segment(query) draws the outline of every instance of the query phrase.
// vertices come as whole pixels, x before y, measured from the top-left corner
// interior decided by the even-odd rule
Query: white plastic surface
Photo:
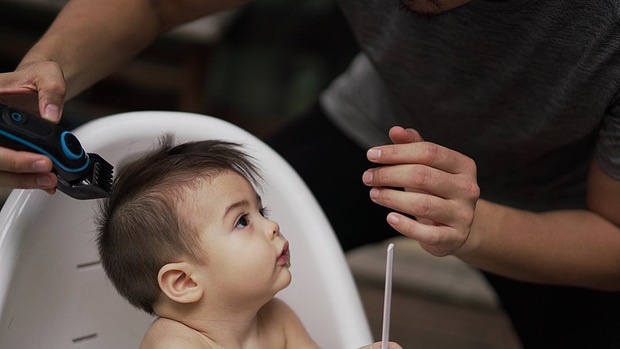
[[[0,349],[49,349],[86,348],[90,349],[137,348],[147,327],[154,318],[135,309],[119,296],[106,278],[99,264],[96,248],[93,217],[96,207],[95,202],[75,200],[61,193],[51,196],[37,190],[13,190],[0,214]],[[295,309],[313,338],[325,349],[353,349],[372,342],[370,331],[352,276],[330,225],[310,192],[295,172],[280,156],[258,139],[232,124],[207,116],[174,112],[135,112],[101,118],[84,125],[74,131],[87,152],[98,153],[115,166],[125,157],[151,148],[163,133],[174,133],[177,142],[201,139],[223,139],[243,143],[247,151],[259,160],[266,183],[262,196],[272,218],[277,221],[291,245],[293,283],[278,295]]]

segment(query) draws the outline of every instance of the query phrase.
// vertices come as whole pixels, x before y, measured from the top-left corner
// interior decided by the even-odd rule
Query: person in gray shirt
[[[418,240],[433,255],[453,254],[483,271],[498,294],[525,348],[620,348],[620,197],[620,24],[617,1],[474,1],[434,16],[421,16],[404,11],[398,0],[340,0],[340,4],[362,51],[347,69],[322,95],[319,104],[269,141],[298,169],[325,209],[345,249],[380,241],[395,234],[394,230]],[[366,149],[381,150],[386,159],[370,159],[377,165],[393,165],[369,170]],[[413,129],[410,136],[402,129],[391,130],[396,142],[414,142],[396,147],[384,147],[392,142],[388,135],[394,124]],[[413,188],[426,194],[399,192],[390,188]],[[354,181],[363,175],[366,186]],[[373,207],[372,201],[387,208]]]
[[[431,255],[454,255],[484,272],[498,294],[525,348],[620,348],[620,111],[618,97],[620,86],[620,28],[618,0],[585,1],[581,0],[338,0],[361,51],[347,70],[326,89],[315,106],[267,141],[301,173],[329,217],[345,250],[400,234],[416,239]],[[0,74],[0,102],[40,113],[43,118],[58,122],[64,102],[119,67],[163,32],[188,20],[245,2],[233,0],[201,1],[74,0],[68,3],[48,32],[26,55],[15,72]],[[3,150],[0,154],[0,185],[54,190],[56,178],[50,172],[51,164],[46,157]]]

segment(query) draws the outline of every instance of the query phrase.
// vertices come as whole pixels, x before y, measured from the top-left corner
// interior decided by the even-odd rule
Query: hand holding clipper
[[[70,132],[63,129],[36,116],[0,104],[0,146],[12,149],[40,153],[50,158],[53,164],[52,172],[58,176],[58,183],[57,188],[64,193],[74,198],[83,200],[101,198],[109,196],[112,187],[113,167],[97,154],[85,152],[77,138]]]

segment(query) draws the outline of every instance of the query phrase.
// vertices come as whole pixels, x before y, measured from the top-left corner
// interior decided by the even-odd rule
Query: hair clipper
[[[56,174],[58,178],[57,188],[64,193],[74,198],[84,200],[108,197],[111,191],[114,167],[97,154],[85,152],[77,138],[70,132],[37,116],[31,115],[4,105],[0,104],[0,146],[17,150],[35,152],[45,155],[50,158],[53,164],[52,172]]]

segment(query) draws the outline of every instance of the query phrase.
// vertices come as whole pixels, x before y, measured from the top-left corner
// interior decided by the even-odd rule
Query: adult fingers
[[[375,342],[375,343],[364,346],[359,348],[360,349],[381,349],[382,342]],[[389,342],[388,345],[388,349],[402,349],[402,347],[398,344],[394,342]]]
[[[51,122],[55,123],[59,123],[62,113],[62,108],[66,92],[66,83],[60,67],[56,63],[49,62],[42,68],[44,71],[44,75],[36,77],[35,84],[38,90],[38,100],[39,110],[41,117]]]
[[[383,206],[414,217],[427,219],[437,224],[452,226],[457,225],[459,221],[457,216],[460,212],[459,207],[457,202],[440,198],[436,196],[417,192],[407,192],[386,188],[380,188],[374,187],[369,194],[372,201]]]
[[[62,70],[57,63],[48,61],[44,62],[39,62],[20,67],[14,72],[0,74],[0,101],[3,103],[27,112],[40,115],[49,121],[56,123],[60,120],[66,91],[66,84]]]
[[[46,173],[52,171],[52,163],[50,159],[42,154],[33,153],[22,151],[16,151],[8,148],[0,147],[0,171],[16,173]]]
[[[400,187],[420,191],[428,192],[443,198],[448,198],[453,196],[457,193],[466,193],[471,191],[474,197],[478,191],[474,181],[468,176],[456,176],[434,168],[424,165],[412,164],[414,165],[398,165],[377,167],[367,170],[362,176],[362,180],[367,186],[384,187]]]
[[[7,148],[0,147],[0,186],[12,188],[38,188],[52,190],[52,194],[57,184],[57,177],[51,172],[52,164],[50,159],[40,154],[12,150]]]
[[[57,179],[56,175],[52,173],[36,174],[21,174],[6,172],[0,172],[0,186],[10,188],[33,189],[43,189],[52,194],[55,190],[57,183]]]
[[[402,127],[398,126],[393,126],[389,131],[389,136],[393,143],[398,144],[410,143],[424,141],[420,134],[416,130],[409,128],[406,129]]]
[[[403,192],[392,189],[375,187],[370,191],[371,201],[399,212],[390,212],[387,217],[387,222],[397,231],[403,235],[419,241],[422,247],[435,256],[443,256],[455,253],[467,241],[474,212],[468,203],[464,204],[455,200],[445,200],[429,194],[416,192]],[[414,219],[410,216],[417,217]]]
[[[374,147],[368,150],[367,157],[371,162],[382,164],[422,164],[454,174],[464,172],[475,172],[475,163],[468,157],[455,151],[433,143],[427,142],[416,142],[412,143],[386,145]]]
[[[464,244],[467,239],[467,235],[463,234],[449,226],[426,224],[420,222],[396,212],[390,212],[386,220],[391,227],[403,235],[418,241],[423,248],[434,256],[444,256],[452,254],[460,248]]]

